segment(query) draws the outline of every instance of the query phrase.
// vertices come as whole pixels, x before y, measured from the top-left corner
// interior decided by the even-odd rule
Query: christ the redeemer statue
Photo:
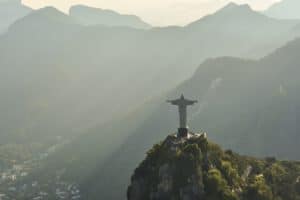
[[[183,95],[183,93],[179,99],[172,100],[168,100],[167,102],[172,104],[178,106],[179,115],[179,119],[180,125],[178,131],[178,136],[185,137],[183,136],[187,136],[188,132],[187,119],[187,106],[193,105],[199,101],[193,100],[184,99],[186,98]]]

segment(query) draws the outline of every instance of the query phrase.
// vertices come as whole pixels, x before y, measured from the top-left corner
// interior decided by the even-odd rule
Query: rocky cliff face
[[[168,136],[163,142],[155,145],[147,154],[146,158],[135,171],[131,179],[131,184],[128,188],[127,196],[128,200],[194,200],[198,199],[213,200],[280,200],[300,200],[300,162],[290,162],[276,161],[276,158],[257,159],[236,154],[229,150],[224,152],[219,146],[208,141],[205,134],[200,134],[190,133],[188,137],[182,138],[172,135]]]

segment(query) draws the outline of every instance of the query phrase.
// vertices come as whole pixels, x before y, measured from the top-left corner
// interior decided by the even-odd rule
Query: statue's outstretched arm
[[[175,100],[167,100],[167,102],[172,104],[173,105],[178,105],[179,101],[178,103],[179,100],[177,99]]]
[[[196,100],[186,100],[189,105],[193,105],[194,104],[199,102]]]

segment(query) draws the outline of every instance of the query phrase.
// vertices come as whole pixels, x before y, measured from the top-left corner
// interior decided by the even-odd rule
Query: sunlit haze
[[[82,4],[105,9],[110,9],[126,14],[132,14],[137,15],[147,22],[153,25],[159,26],[172,25],[182,25],[186,24],[203,16],[213,12],[226,4],[230,2],[230,0],[163,0],[165,1],[157,0],[122,0],[124,1],[116,0],[23,0],[23,3],[33,8],[40,8],[46,6],[53,6],[67,13],[70,6],[76,4]],[[248,3],[252,8],[257,10],[261,10],[265,9],[278,0],[232,0],[237,3],[240,4]]]

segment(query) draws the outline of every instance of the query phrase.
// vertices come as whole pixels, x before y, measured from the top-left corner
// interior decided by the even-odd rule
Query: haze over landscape
[[[106,200],[125,199],[132,200],[145,199],[270,200],[298,200],[300,196],[300,154],[298,148],[300,141],[299,129],[300,83],[298,76],[300,69],[300,27],[299,0],[199,1],[95,1],[70,1],[0,0],[0,199],[65,199]],[[166,103],[166,99],[175,99],[182,94],[199,102],[188,110],[188,127],[178,127],[178,111]],[[177,128],[185,128],[188,134],[185,138],[177,134]],[[279,185],[284,185],[288,195],[283,190]]]
[[[143,19],[147,22],[155,26],[178,25],[185,25],[208,14],[212,13],[229,3],[234,2],[240,4],[247,4],[251,5],[255,9],[260,10],[264,10],[274,3],[280,0],[232,0],[234,1],[226,0],[178,0],[174,1],[170,0],[163,1],[155,0],[150,1],[144,0],[132,0],[122,1],[112,0],[108,1],[104,0],[42,0],[44,1],[36,0],[23,0],[24,4],[34,8],[40,8],[46,6],[54,6],[59,9],[67,13],[69,9],[72,5],[82,4],[90,6],[95,7],[106,9],[111,9],[125,14],[132,14],[137,15]]]

